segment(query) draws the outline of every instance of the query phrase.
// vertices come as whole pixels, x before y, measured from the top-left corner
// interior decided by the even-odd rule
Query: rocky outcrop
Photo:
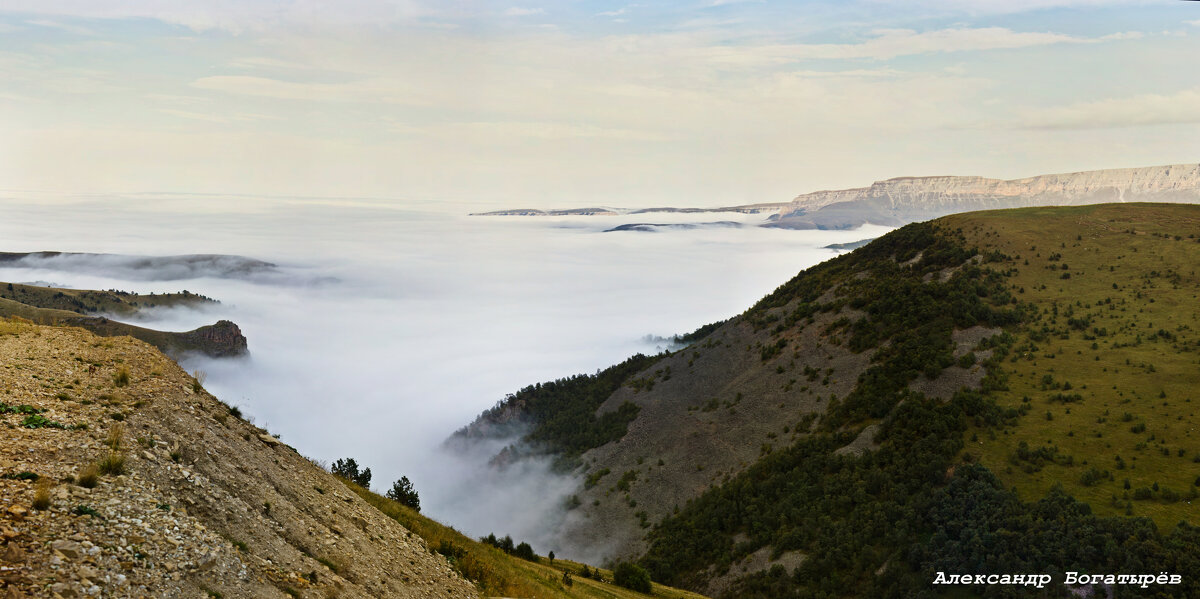
[[[19,317],[39,324],[81,327],[103,337],[130,336],[146,342],[175,357],[190,353],[199,353],[212,357],[236,357],[247,353],[247,341],[237,325],[225,319],[187,332],[167,332],[141,327],[117,321],[104,316],[83,315],[79,312],[134,314],[144,307],[191,305],[216,302],[206,297],[186,292],[154,296],[149,296],[120,292],[83,291],[1,283],[5,292],[0,292],[0,317]],[[79,308],[78,312],[65,308]]]
[[[71,316],[66,318],[34,319],[38,323],[80,327],[102,337],[128,336],[144,341],[173,357],[177,358],[189,353],[198,353],[213,357],[236,357],[247,353],[247,341],[236,324],[230,321],[224,320],[186,332],[167,332],[135,326],[102,317],[85,317]]]
[[[1200,164],[1179,165],[1105,170],[1039,176],[1021,179],[1005,180],[971,176],[902,177],[877,182],[868,187],[833,191],[819,191],[799,196],[773,216],[771,226],[804,229],[836,229],[851,228],[867,223],[895,226],[961,212],[1022,207],[1128,202],[1200,203]]]
[[[181,343],[186,343],[207,355],[215,357],[226,357],[242,355],[247,352],[247,340],[237,325],[229,320],[220,320],[214,324],[200,327],[194,330],[178,334]]]

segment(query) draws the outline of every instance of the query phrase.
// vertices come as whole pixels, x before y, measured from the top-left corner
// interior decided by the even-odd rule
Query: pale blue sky
[[[1200,160],[1200,2],[1039,1],[971,2],[964,0],[813,2],[694,1],[690,2],[554,2],[294,1],[0,0],[0,190],[105,193],[145,191],[389,198],[504,205],[705,205],[783,200],[813,189],[858,186],[895,175],[974,174],[999,177]]]

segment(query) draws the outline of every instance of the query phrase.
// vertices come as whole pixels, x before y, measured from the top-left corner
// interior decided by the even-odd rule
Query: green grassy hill
[[[503,402],[459,436],[484,436],[500,422],[521,422],[533,427],[518,450],[572,456],[580,482],[574,531],[565,532],[564,543],[598,537],[619,544],[617,556],[635,556],[659,581],[724,597],[829,597],[1028,596],[1028,589],[979,585],[934,586],[937,572],[964,574],[1047,573],[1056,577],[1046,596],[1062,595],[1063,572],[1185,575],[1182,585],[1120,586],[1119,596],[1200,597],[1200,535],[1192,505],[1200,478],[1191,394],[1200,388],[1196,265],[1200,256],[1200,206],[1125,204],[969,213],[906,226],[863,247],[804,271],[744,313],[707,331],[688,348],[647,361],[602,402],[591,396],[615,370],[525,390]],[[559,435],[607,415],[623,414],[607,435],[575,448]],[[589,391],[587,401],[554,399],[565,384]],[[599,408],[578,417],[581,404]]]
[[[1040,497],[1057,484],[1101,514],[1147,516],[1166,532],[1183,519],[1195,522],[1200,503],[1190,504],[1200,491],[1200,415],[1200,275],[1200,206],[1108,205],[1069,208],[988,212],[944,218],[945,226],[961,227],[969,242],[1013,257],[995,266],[1013,271],[1008,287],[1019,299],[1035,308],[1018,332],[1013,352],[1002,367],[1008,374],[1008,389],[994,394],[998,406],[1028,411],[1017,425],[1001,432],[971,430],[966,449],[1027,500]],[[1055,459],[1030,462],[1017,456],[1022,442],[1029,452],[1055,453]]]

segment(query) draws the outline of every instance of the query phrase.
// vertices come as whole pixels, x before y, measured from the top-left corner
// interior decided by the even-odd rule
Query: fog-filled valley
[[[0,280],[67,287],[162,293],[187,289],[222,302],[202,309],[149,310],[135,323],[162,330],[188,330],[221,318],[236,321],[249,340],[249,356],[235,359],[186,358],[183,367],[207,373],[206,388],[309,457],[326,462],[349,456],[373,470],[373,487],[382,491],[402,475],[410,477],[421,494],[423,511],[473,535],[510,534],[547,550],[547,522],[575,483],[527,461],[522,472],[495,476],[481,456],[452,456],[439,448],[448,435],[509,394],[528,384],[596,370],[638,353],[660,352],[663,339],[736,314],[804,268],[838,254],[823,246],[877,237],[889,229],[870,226],[848,231],[794,231],[745,226],[668,227],[656,232],[604,230],[646,220],[636,215],[604,217],[470,217],[460,205],[174,196],[88,198],[6,198],[0,252],[54,251],[159,256],[202,254],[237,255],[272,263],[248,272],[201,266],[191,270],[111,256],[32,259],[0,266]],[[655,222],[700,224],[715,221],[712,215],[656,215]],[[759,225],[764,215],[721,214],[719,220]]]

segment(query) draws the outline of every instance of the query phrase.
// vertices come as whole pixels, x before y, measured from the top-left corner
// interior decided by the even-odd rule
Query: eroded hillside
[[[0,488],[4,571],[0,579],[10,596],[83,597],[476,597],[474,587],[455,573],[442,555],[431,551],[421,539],[350,491],[338,480],[204,391],[197,381],[148,344],[127,337],[99,338],[83,330],[0,321],[0,411],[9,431],[0,442]]]

